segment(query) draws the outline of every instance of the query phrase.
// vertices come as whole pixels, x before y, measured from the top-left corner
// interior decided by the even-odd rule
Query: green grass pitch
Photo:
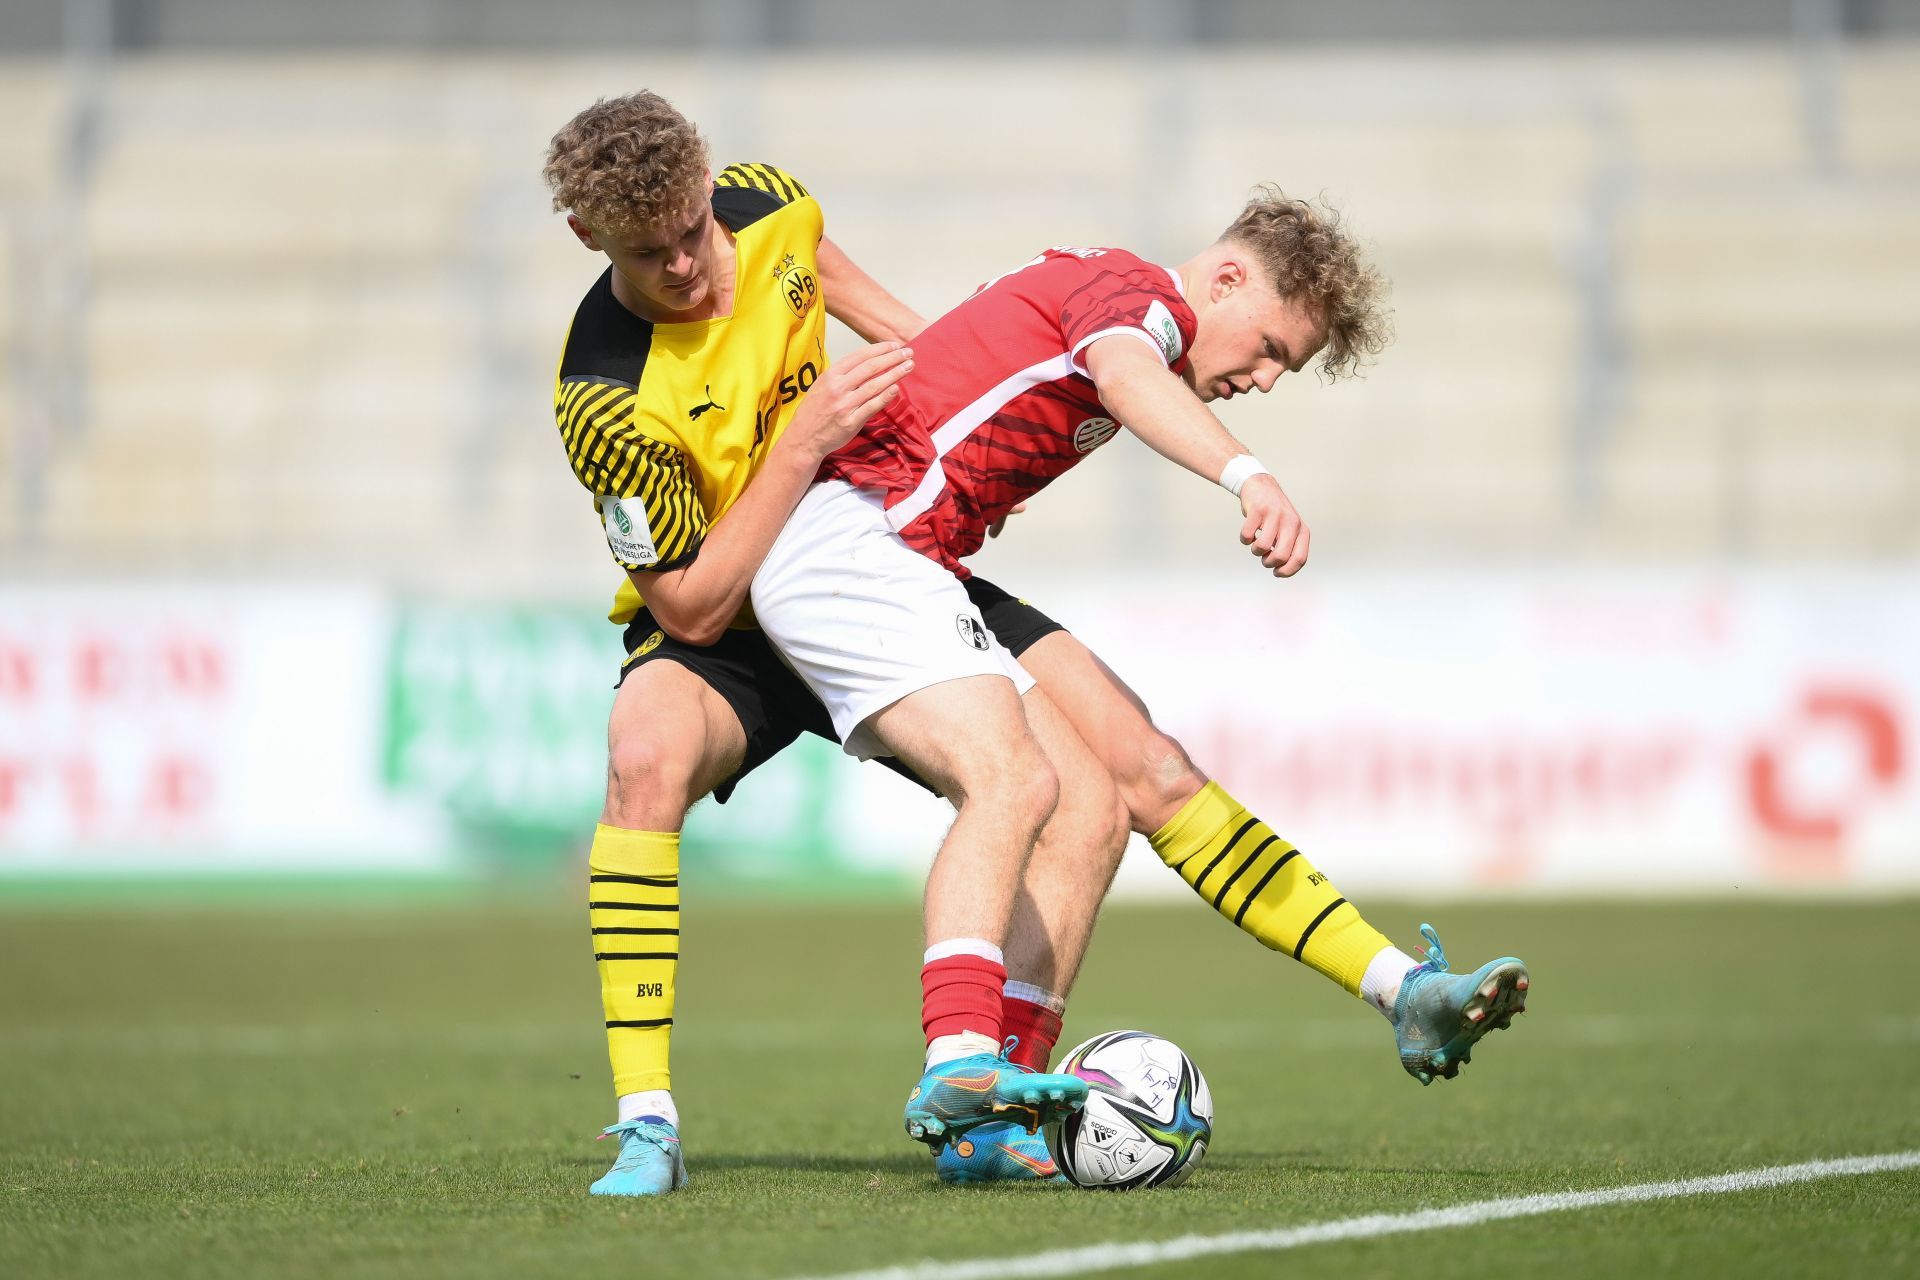
[[[413,895],[400,902],[136,909],[76,903],[0,906],[0,1276],[234,1276],[784,1276],[1291,1225],[1565,1189],[1599,1188],[1825,1158],[1920,1149],[1920,991],[1911,962],[1920,904],[1502,904],[1415,909],[1374,902],[1369,915],[1406,944],[1425,914],[1463,965],[1512,949],[1534,966],[1530,1014],[1483,1045],[1460,1079],[1423,1089],[1400,1073],[1380,1017],[1191,904],[1109,910],[1067,1024],[1068,1042],[1116,1026],[1143,1026],[1180,1041],[1208,1075],[1219,1107],[1215,1149],[1186,1188],[1121,1196],[1038,1186],[944,1189],[898,1126],[917,1057],[916,913],[908,903],[746,905],[688,894],[675,1067],[693,1186],[661,1202],[605,1202],[585,1195],[612,1152],[591,1139],[612,1107],[582,904],[543,896],[512,903]],[[1752,1276],[1920,1274],[1920,1169],[1117,1272],[1124,1276]]]

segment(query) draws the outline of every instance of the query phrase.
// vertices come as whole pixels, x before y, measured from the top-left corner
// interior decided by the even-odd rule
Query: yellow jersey
[[[735,164],[720,172],[711,198],[715,217],[733,233],[736,258],[732,313],[692,323],[651,323],[628,310],[612,294],[612,267],[588,290],[570,326],[555,382],[555,418],[574,473],[593,498],[614,559],[624,570],[672,570],[695,559],[707,530],[739,497],[806,392],[827,366],[817,260],[823,224],[820,208],[804,187],[783,171],[764,164]],[[629,579],[620,584],[609,618],[621,624],[631,620],[643,602]]]

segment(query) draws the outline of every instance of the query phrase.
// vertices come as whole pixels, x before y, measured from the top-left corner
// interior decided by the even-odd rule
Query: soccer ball
[[[1069,1180],[1079,1187],[1118,1190],[1177,1185],[1200,1163],[1212,1138],[1213,1107],[1209,1087],[1198,1069],[1176,1044],[1143,1031],[1121,1030],[1094,1037],[1073,1048],[1054,1070],[1074,1074],[1090,1084],[1087,1105],[1048,1133],[1048,1143],[1056,1164]]]

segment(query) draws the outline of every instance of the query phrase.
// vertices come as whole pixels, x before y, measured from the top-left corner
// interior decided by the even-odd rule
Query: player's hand
[[[1013,515],[1023,513],[1027,508],[1025,501],[1014,505],[1003,515],[988,526],[987,533],[990,538],[997,538],[1000,534],[1009,518]]]
[[[1246,518],[1241,533],[1241,540],[1275,577],[1291,577],[1305,565],[1309,554],[1310,532],[1274,476],[1263,474],[1249,478],[1241,490],[1242,509]]]
[[[897,340],[860,347],[823,373],[805,395],[783,437],[821,460],[852,438],[881,409],[899,395],[898,383],[914,366],[912,349]]]

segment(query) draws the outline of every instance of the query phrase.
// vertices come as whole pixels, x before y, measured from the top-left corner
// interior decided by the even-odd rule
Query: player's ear
[[[1247,276],[1245,267],[1234,258],[1225,258],[1216,267],[1211,278],[1210,289],[1211,299],[1216,302],[1223,299],[1245,284]]]
[[[569,213],[567,217],[568,226],[586,249],[596,252],[603,251],[594,236],[592,229],[575,214]]]

